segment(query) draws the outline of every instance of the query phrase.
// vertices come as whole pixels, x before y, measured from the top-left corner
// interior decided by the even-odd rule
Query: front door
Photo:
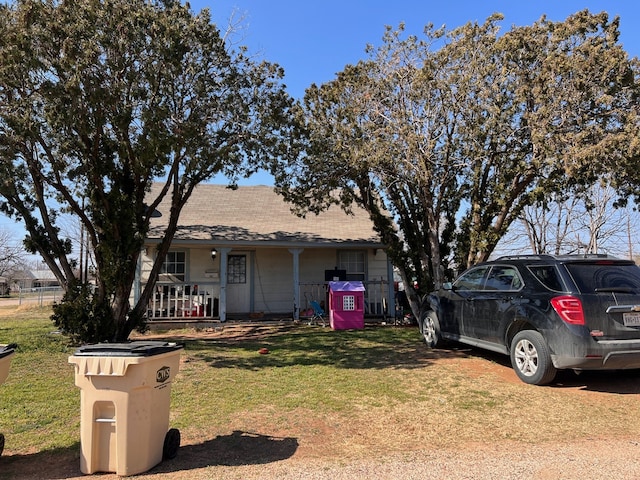
[[[249,263],[249,255],[244,253],[228,255],[227,262],[227,286],[226,290],[227,300],[226,304],[227,308],[227,313],[235,314],[242,313],[249,313],[251,309],[251,283]]]

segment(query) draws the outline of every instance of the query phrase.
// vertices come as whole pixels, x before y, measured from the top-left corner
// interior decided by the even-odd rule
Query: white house
[[[268,186],[242,186],[234,190],[222,185],[202,184],[197,187],[182,212],[178,228],[148,309],[149,320],[226,320],[232,317],[284,316],[295,319],[307,315],[311,300],[327,305],[327,281],[335,279],[360,280],[365,286],[366,315],[382,317],[394,309],[393,273],[382,243],[365,211],[354,206],[354,215],[348,215],[336,206],[319,215],[309,214],[305,219],[294,215],[289,205]],[[167,226],[169,206],[168,200],[158,207],[141,260],[135,297],[146,283],[158,244]]]

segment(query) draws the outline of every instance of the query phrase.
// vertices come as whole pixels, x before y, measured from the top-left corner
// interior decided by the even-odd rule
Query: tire
[[[511,364],[519,378],[525,383],[535,385],[546,385],[553,381],[557,371],[552,362],[549,349],[546,342],[541,334],[534,330],[524,330],[515,335],[512,341],[510,349]]]
[[[0,433],[0,456],[1,456],[4,449],[5,442],[5,438],[3,434]]]
[[[176,458],[180,444],[180,433],[178,429],[170,429],[167,433],[165,437],[163,448],[163,460],[166,460]]]
[[[431,310],[423,314],[420,324],[420,331],[425,342],[429,348],[437,348],[443,345],[443,341],[441,335],[439,322],[436,313]]]

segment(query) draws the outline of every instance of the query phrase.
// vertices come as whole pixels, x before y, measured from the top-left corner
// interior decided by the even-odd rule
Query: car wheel
[[[442,345],[442,340],[439,322],[436,313],[432,311],[428,311],[423,316],[420,327],[423,338],[426,344],[431,348],[436,348]]]
[[[515,335],[511,344],[510,354],[512,366],[519,378],[526,383],[536,385],[544,385],[550,383],[555,377],[557,371],[552,362],[549,349],[543,337],[539,332],[532,330],[524,330]]]
[[[5,442],[5,438],[3,434],[0,434],[0,454],[1,456],[4,449]]]

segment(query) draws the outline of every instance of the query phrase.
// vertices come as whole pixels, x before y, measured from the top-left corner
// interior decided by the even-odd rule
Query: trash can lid
[[[8,345],[0,345],[0,358],[2,358],[11,354],[14,353],[15,349],[18,346],[15,344],[10,344]]]
[[[177,350],[182,349],[183,345],[171,342],[155,341],[131,341],[133,342],[115,343],[101,343],[82,346],[77,349],[74,355],[79,356],[131,356],[142,357],[157,355]]]

